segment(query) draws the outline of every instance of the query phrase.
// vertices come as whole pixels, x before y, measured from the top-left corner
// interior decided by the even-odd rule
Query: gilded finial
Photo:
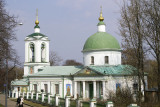
[[[100,17],[99,16],[99,21],[103,21],[104,19],[104,17],[102,15],[102,6],[99,8],[101,8]]]
[[[36,11],[36,19],[35,24],[38,25],[39,24],[38,17],[38,8]]]

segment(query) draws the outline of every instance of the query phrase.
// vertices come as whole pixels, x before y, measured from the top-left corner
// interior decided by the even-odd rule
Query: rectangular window
[[[34,84],[34,92],[37,93],[37,84]]]
[[[59,84],[55,84],[55,94],[59,94]]]
[[[91,56],[91,65],[94,65],[94,58],[95,57]]]
[[[46,84],[44,84],[44,87],[45,91],[44,89],[45,93],[48,93],[48,85]]]
[[[34,72],[34,71],[33,67],[30,67],[30,74],[33,74]]]
[[[105,56],[105,64],[109,64],[109,57],[107,56]]]

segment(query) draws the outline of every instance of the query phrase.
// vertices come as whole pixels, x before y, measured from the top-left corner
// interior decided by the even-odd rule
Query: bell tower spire
[[[36,33],[40,33],[40,30],[38,18],[38,9],[36,9],[36,19],[35,24],[36,24],[34,28],[35,32]]]
[[[36,9],[36,19],[35,23],[38,27],[39,22],[38,19],[38,9]]]

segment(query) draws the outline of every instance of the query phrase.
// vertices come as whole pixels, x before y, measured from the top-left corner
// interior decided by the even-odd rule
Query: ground
[[[9,100],[11,99],[7,99],[8,101],[8,106],[6,107],[16,107],[16,102],[14,101]],[[5,95],[4,94],[0,94],[0,104],[4,105],[5,105]],[[31,106],[24,105],[24,107],[29,107]],[[2,105],[2,107],[3,107],[3,106]],[[1,105],[0,106],[1,107]]]

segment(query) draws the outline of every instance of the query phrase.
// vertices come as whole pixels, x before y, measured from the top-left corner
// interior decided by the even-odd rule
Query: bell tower
[[[34,30],[34,33],[33,33],[29,35],[25,38],[25,55],[24,72],[24,76],[31,75],[38,72],[38,69],[45,66],[49,66],[50,65],[49,58],[49,40],[47,36],[41,33],[40,34],[40,30],[38,18],[38,9],[36,13],[36,18]]]

